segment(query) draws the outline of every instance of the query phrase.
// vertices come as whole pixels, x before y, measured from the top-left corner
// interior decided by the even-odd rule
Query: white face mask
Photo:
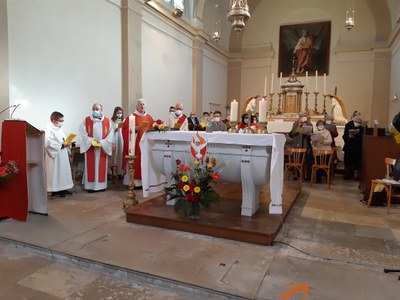
[[[317,127],[319,131],[321,131],[326,127],[324,125],[320,125]]]
[[[219,122],[220,121],[220,117],[215,117],[214,120],[215,122]]]
[[[180,116],[182,113],[182,111],[180,110],[176,110],[175,113],[176,116]]]
[[[332,124],[332,121],[330,120],[326,120],[326,122],[324,123],[328,124]]]
[[[122,114],[116,114],[116,116],[118,119],[122,119]]]
[[[54,125],[60,128],[63,126],[64,122],[65,121],[59,121],[58,124],[56,124]]]
[[[301,120],[301,122],[307,122],[307,117],[302,117]]]
[[[361,124],[362,123],[355,122],[353,121],[355,127],[359,127]]]

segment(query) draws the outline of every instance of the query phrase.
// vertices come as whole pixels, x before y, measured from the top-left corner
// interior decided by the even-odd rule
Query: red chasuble
[[[86,154],[87,160],[86,158],[87,164],[86,166],[87,170],[87,176],[88,182],[95,182],[95,148],[96,147],[92,146],[87,150]],[[105,182],[106,178],[105,179],[106,170],[107,154],[100,148],[100,154],[99,177],[99,182]],[[110,120],[105,116],[102,122],[102,139],[105,139],[108,133],[110,126]],[[85,122],[86,129],[89,137],[93,137],[93,122],[90,117],[86,117]]]
[[[148,125],[142,128],[137,134],[135,142],[135,154],[136,158],[134,168],[134,179],[141,180],[141,152],[140,148],[139,143],[144,133],[148,130],[152,128],[154,121],[152,117],[148,113],[144,116],[140,116],[134,113],[133,114],[131,114],[135,116],[135,126],[141,126],[144,121],[148,122]],[[129,117],[127,117],[124,122],[122,130],[122,134],[124,142],[123,157],[122,156],[123,166],[124,171],[126,174],[126,155],[128,155],[129,141]]]

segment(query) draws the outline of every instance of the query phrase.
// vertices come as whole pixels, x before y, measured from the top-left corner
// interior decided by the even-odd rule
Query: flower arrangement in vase
[[[10,160],[6,162],[0,162],[0,182],[3,181],[9,180],[11,178],[19,172],[19,168],[16,162],[17,161]]]
[[[171,129],[169,127],[165,125],[161,119],[157,119],[156,122],[155,120],[152,126],[152,130],[155,131],[165,131],[163,132],[168,131]]]

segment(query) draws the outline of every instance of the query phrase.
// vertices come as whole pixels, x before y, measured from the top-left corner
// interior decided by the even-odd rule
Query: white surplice
[[[70,166],[68,148],[62,148],[62,145],[65,139],[65,135],[63,130],[52,123],[47,125],[45,133],[45,164],[47,187],[47,192],[55,192],[69,189],[73,187],[73,184]]]
[[[114,122],[115,121],[110,120],[111,122],[112,130],[114,134],[113,145],[115,148],[114,161],[113,161],[117,166],[118,174],[122,175],[123,173],[122,162],[123,148],[123,144],[122,129],[118,127],[118,124],[124,121],[118,119]],[[118,129],[115,133],[115,129],[119,128]]]
[[[103,150],[108,156],[112,156],[112,150],[113,140],[114,136],[111,123],[113,122],[110,119],[110,127],[104,140],[102,137],[102,130],[103,132],[102,123],[105,120],[103,115],[101,119],[93,118],[91,115],[90,118],[93,122],[93,137],[89,137],[86,128],[85,119],[80,127],[80,139],[81,137],[80,152],[85,154],[85,163],[84,174],[83,179],[84,189],[89,190],[103,190],[107,188],[107,180],[108,163],[108,159],[106,159],[105,177],[106,179],[104,182],[99,182],[99,176],[100,154]],[[95,147],[94,151],[95,161],[95,182],[88,182],[87,177],[87,171],[86,167],[87,163],[87,157],[86,153],[92,145],[93,140],[99,141],[102,146],[100,147]]]

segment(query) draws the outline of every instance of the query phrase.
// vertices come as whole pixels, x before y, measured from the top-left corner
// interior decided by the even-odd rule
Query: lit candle
[[[279,87],[279,92],[281,90],[282,82],[282,72],[280,72],[280,76]]]
[[[272,95],[273,91],[273,87],[274,77],[274,73],[272,73],[271,80],[271,85],[270,92]]]
[[[315,80],[316,78],[315,82],[316,80],[315,85],[315,92],[318,92],[318,72],[316,69],[315,74]]]
[[[266,122],[267,120],[267,101],[263,100],[265,99],[263,97],[262,99],[259,103],[259,122]]]
[[[306,87],[306,92],[308,92],[308,71],[306,71],[306,86],[305,89]]]
[[[324,91],[323,95],[326,95],[326,73],[324,73],[324,79],[323,77],[324,82],[323,80],[323,86],[324,90],[322,91]]]
[[[129,118],[129,142],[128,155],[133,156],[135,155],[135,141],[136,137],[135,132],[135,117],[134,115],[130,115]]]
[[[232,121],[236,122],[238,119],[238,102],[235,100],[234,99],[231,103],[231,121]]]
[[[264,88],[264,92],[263,96],[266,96],[267,94],[267,76],[265,76]]]

